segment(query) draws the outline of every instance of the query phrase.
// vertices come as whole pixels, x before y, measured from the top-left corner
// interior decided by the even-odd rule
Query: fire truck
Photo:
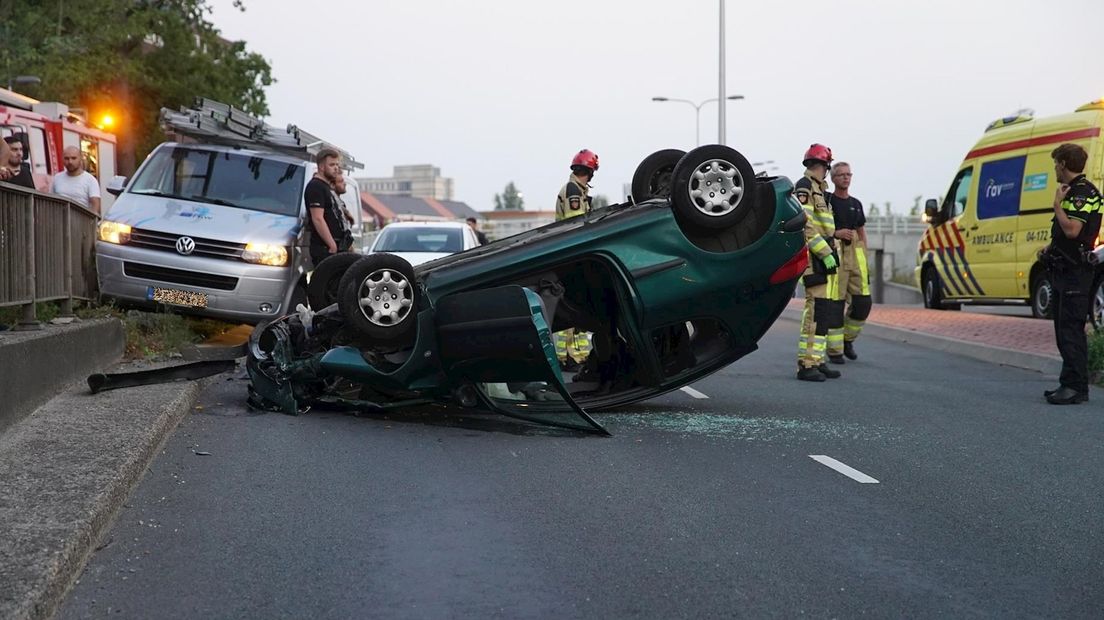
[[[24,147],[25,161],[29,163],[37,190],[49,192],[52,176],[63,171],[62,150],[70,146],[78,147],[85,156],[86,168],[100,182],[102,199],[101,209],[105,211],[112,203],[114,197],[106,191],[107,185],[117,173],[116,156],[116,136],[91,124],[82,116],[71,111],[67,105],[56,102],[43,102],[0,87],[0,137],[20,136]]]

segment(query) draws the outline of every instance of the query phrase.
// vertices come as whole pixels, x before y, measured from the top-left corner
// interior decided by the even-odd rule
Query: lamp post
[[[695,108],[696,128],[696,145],[700,147],[700,109],[707,103],[718,101],[718,98],[712,98],[696,103],[690,100],[664,97],[653,97],[651,101],[658,102],[680,102],[688,104]],[[728,100],[740,100],[744,99],[744,95],[733,95],[725,98]]]

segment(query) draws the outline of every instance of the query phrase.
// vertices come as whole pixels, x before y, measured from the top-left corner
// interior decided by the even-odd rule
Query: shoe
[[[1062,405],[1071,404],[1076,404],[1088,401],[1088,394],[1078,392],[1068,387],[1064,386],[1047,396],[1046,399],[1050,404]]]
[[[857,354],[854,349],[854,345],[853,341],[845,341],[844,344],[844,353],[843,353],[846,358],[854,361],[858,359]]]
[[[841,373],[838,371],[830,369],[826,364],[822,363],[816,369],[824,376],[829,379],[841,378]]]
[[[842,365],[846,363],[845,359],[843,355],[829,355],[828,357],[830,363],[835,364]]]
[[[809,368],[803,367],[798,370],[797,377],[799,380],[816,382],[822,382],[826,381],[826,377],[816,368]]]
[[[1061,386],[1058,388],[1044,391],[1044,397],[1049,397],[1057,392],[1061,389]]]

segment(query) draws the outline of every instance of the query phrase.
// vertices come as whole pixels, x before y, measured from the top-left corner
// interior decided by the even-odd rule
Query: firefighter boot
[[[857,353],[855,352],[854,345],[854,341],[844,341],[844,356],[848,359],[853,361],[858,359]]]
[[[823,363],[815,369],[821,374],[828,379],[833,379],[841,377],[841,373],[838,371],[830,369],[826,364]]]
[[[797,375],[798,380],[817,382],[824,382],[827,378],[815,367],[808,367],[800,366]]]
[[[836,364],[841,365],[846,363],[844,355],[847,353],[839,355],[835,355],[829,354],[828,356],[829,360],[832,364]],[[846,350],[846,343],[845,345],[845,352]]]

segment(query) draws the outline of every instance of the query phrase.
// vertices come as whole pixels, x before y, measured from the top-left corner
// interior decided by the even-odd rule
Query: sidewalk
[[[906,342],[997,363],[1035,370],[1046,373],[1057,373],[1061,364],[1054,337],[1053,324],[1049,321],[1030,318],[927,309],[920,307],[875,304],[864,328],[864,334]],[[793,299],[782,317],[800,321],[803,299]]]

